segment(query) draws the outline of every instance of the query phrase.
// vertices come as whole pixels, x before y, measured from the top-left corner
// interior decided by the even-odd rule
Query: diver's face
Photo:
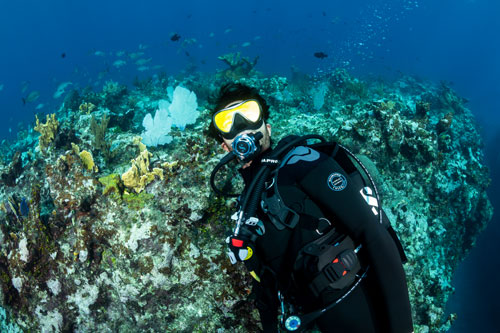
[[[225,139],[227,138],[222,137],[223,141],[222,146],[223,149],[228,152],[232,151],[232,144],[235,139],[240,135],[245,134],[261,132],[264,136],[259,141],[261,145],[263,151],[267,150],[271,145],[270,139],[271,137],[271,125],[267,124],[263,121],[261,126],[257,129],[251,129],[243,130],[237,134],[234,138],[230,139]],[[238,100],[233,102],[232,102],[225,106],[226,108],[231,106],[242,102],[242,100]]]

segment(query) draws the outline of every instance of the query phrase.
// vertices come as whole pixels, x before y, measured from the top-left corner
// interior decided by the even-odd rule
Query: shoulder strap
[[[346,173],[350,174],[354,172],[358,171],[358,169],[353,163],[344,149],[342,149],[340,145],[336,142],[324,142],[319,143],[308,146],[318,151],[322,152],[335,159],[338,164],[344,169]]]

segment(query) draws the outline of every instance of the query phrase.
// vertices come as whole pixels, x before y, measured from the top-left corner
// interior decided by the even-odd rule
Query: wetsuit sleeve
[[[339,165],[332,159],[326,159],[313,168],[299,183],[302,189],[319,205],[327,212],[331,213],[337,223],[356,241],[361,243],[370,263],[370,272],[373,276],[378,286],[382,298],[381,303],[387,316],[384,321],[387,322],[387,332],[407,333],[413,331],[410,304],[405,276],[398,249],[389,233],[383,225],[378,222],[379,218],[372,212],[371,208],[363,198],[355,184]],[[330,176],[334,173],[340,173],[345,177],[347,184],[345,188],[339,187],[328,183]]]

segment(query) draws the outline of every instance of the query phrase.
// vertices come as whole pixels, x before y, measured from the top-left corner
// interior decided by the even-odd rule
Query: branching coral
[[[140,138],[137,140],[135,140],[139,146],[140,150],[139,156],[131,161],[132,165],[128,171],[121,175],[122,182],[127,188],[132,189],[137,193],[139,193],[144,190],[145,186],[152,182],[156,176],[163,180],[163,170],[159,168],[153,168],[153,171],[149,171],[149,159],[152,155],[145,147],[141,142],[137,142]]]
[[[93,103],[89,102],[85,102],[81,104],[80,103],[79,110],[83,113],[90,114],[96,107]]]
[[[51,114],[46,116],[46,123],[44,124],[41,123],[36,115],[36,125],[33,129],[41,134],[39,138],[39,147],[41,151],[45,151],[45,150],[54,139],[58,129],[59,123],[57,119],[55,118],[55,114]]]
[[[108,124],[110,120],[104,112],[104,114],[99,124],[93,114],[92,116],[90,126],[91,131],[94,137],[93,140],[93,146],[100,151],[106,160],[110,161],[115,157],[115,153],[110,150],[111,144],[107,142],[105,137]]]

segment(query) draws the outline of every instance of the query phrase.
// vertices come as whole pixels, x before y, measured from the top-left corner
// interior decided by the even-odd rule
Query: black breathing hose
[[[249,202],[248,205],[248,209],[244,209],[242,205],[242,211],[247,212],[248,216],[250,217],[255,216],[255,215],[257,208],[259,202],[265,185],[265,180],[271,171],[271,169],[267,165],[265,169],[264,167],[261,176],[257,179],[260,180],[256,182],[255,189],[253,192],[249,192],[249,194],[247,197]]]
[[[237,197],[239,194],[228,194],[223,192],[216,187],[215,182],[215,176],[221,167],[233,160],[236,156],[236,155],[231,152],[227,154],[226,154],[216,166],[212,172],[211,175],[210,180],[210,184],[212,188],[218,195],[225,196]]]

